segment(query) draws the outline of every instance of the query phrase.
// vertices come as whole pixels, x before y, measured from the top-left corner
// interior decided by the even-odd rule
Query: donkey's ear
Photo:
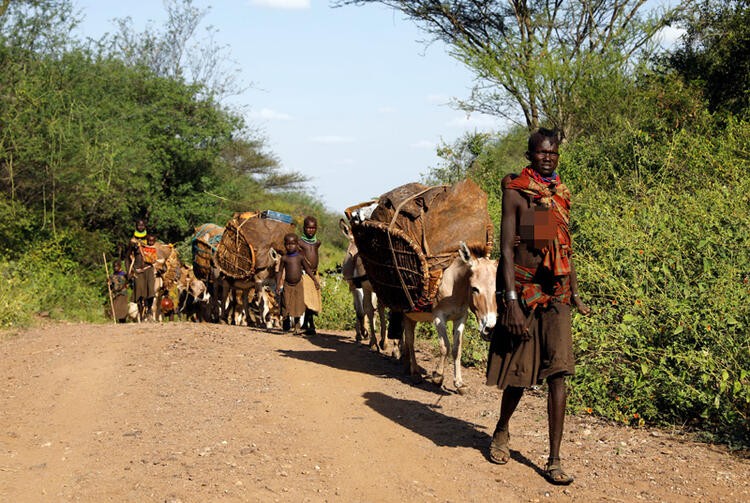
[[[472,259],[471,253],[468,247],[464,241],[461,241],[460,243],[458,252],[460,257],[465,263],[470,264]]]

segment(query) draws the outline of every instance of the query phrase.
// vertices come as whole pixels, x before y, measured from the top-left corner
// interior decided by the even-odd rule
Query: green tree
[[[50,55],[61,55],[77,43],[70,35],[72,31],[81,21],[80,14],[75,9],[71,0],[4,0],[0,6],[0,45],[13,47],[17,50],[23,51],[30,56],[35,54],[39,56]]]
[[[477,75],[477,82],[469,99],[459,104],[468,111],[477,111],[516,120],[520,111],[528,128],[533,130],[543,124],[556,127],[569,138],[582,132],[576,121],[576,111],[585,108],[594,108],[607,103],[610,89],[604,84],[620,79],[640,57],[649,54],[653,47],[651,41],[658,30],[671,22],[675,11],[643,13],[646,0],[481,0],[453,0],[442,2],[430,0],[337,0],[336,5],[380,3],[401,11],[414,21],[431,36],[446,43],[451,54],[470,68]]]
[[[201,91],[218,98],[240,94],[248,87],[238,80],[239,70],[235,62],[231,59],[228,48],[217,44],[214,38],[218,30],[211,26],[205,27],[203,39],[198,40],[201,24],[210,8],[201,9],[193,5],[193,0],[162,0],[168,16],[162,27],[149,25],[141,32],[134,30],[132,19],[128,17],[116,20],[117,30],[113,35],[105,37],[99,44],[105,53],[121,58],[131,65],[143,65],[149,68],[158,76],[181,80],[201,86]]]
[[[736,114],[747,113],[750,108],[750,60],[747,56],[750,52],[750,0],[705,0],[685,15],[687,32],[681,44],[668,59],[669,63],[690,83],[702,89],[711,110]]]

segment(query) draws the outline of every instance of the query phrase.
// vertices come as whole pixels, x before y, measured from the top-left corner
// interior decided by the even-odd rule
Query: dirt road
[[[696,443],[668,432],[617,427],[586,417],[569,418],[562,447],[565,467],[578,479],[566,489],[549,485],[541,475],[547,447],[544,397],[537,393],[526,396],[511,424],[512,461],[503,467],[487,462],[487,445],[496,420],[501,392],[483,385],[481,369],[466,371],[469,395],[452,393],[452,378],[447,378],[447,391],[427,383],[414,386],[404,379],[400,366],[354,342],[351,333],[326,333],[310,337],[258,332],[245,328],[202,324],[170,323],[119,325],[53,325],[0,337],[0,502],[76,501],[189,502],[237,501],[264,502],[372,502],[655,501],[750,501],[750,463],[714,446]],[[432,370],[431,349],[425,345],[419,353],[422,365]]]

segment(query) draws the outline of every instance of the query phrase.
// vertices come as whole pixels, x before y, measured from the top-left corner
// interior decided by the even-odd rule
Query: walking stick
[[[115,314],[112,291],[110,283],[110,276],[108,270],[107,260],[106,257],[106,253],[103,253],[103,257],[105,269],[107,280],[107,284],[109,296],[111,310],[113,322],[115,324],[117,324],[117,320]]]

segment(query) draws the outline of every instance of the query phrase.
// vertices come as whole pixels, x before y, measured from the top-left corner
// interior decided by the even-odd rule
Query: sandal
[[[575,479],[562,470],[561,464],[559,459],[555,460],[549,460],[544,471],[544,476],[549,483],[556,485],[570,485]]]
[[[509,461],[510,457],[509,440],[510,436],[508,427],[502,429],[497,429],[493,434],[492,441],[490,445],[489,454],[490,461],[496,464],[504,465]]]

